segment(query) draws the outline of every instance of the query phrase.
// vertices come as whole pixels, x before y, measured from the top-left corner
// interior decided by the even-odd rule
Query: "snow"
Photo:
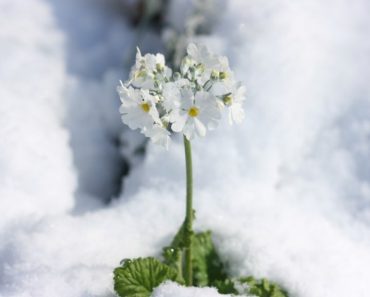
[[[197,230],[212,229],[218,250],[233,276],[252,274],[278,281],[295,296],[304,297],[350,296],[367,297],[367,284],[370,273],[370,104],[369,66],[370,44],[369,2],[364,0],[316,1],[240,1],[228,1],[211,35],[198,38],[212,46],[212,50],[227,54],[237,75],[247,86],[246,120],[242,125],[229,127],[226,122],[208,136],[193,142],[196,221]],[[175,141],[168,152],[148,143],[143,157],[135,151],[145,140],[121,125],[117,108],[119,101],[114,89],[119,79],[126,79],[129,61],[138,40],[146,52],[162,48],[157,33],[150,31],[137,38],[120,1],[87,1],[8,0],[0,2],[0,54],[3,58],[0,70],[0,209],[0,297],[53,296],[64,297],[113,296],[112,269],[124,258],[158,255],[182,222],[184,210],[184,160],[181,138]],[[152,293],[155,297],[171,295],[219,295],[212,289],[183,288],[167,282]],[[120,181],[129,162],[131,174]],[[173,22],[183,17],[169,18]]]
[[[172,296],[185,297],[216,297],[223,296],[227,297],[232,295],[225,295],[219,294],[215,288],[208,288],[184,287],[172,282],[165,282],[157,288],[154,291],[152,295],[154,297],[168,297]]]
[[[75,176],[72,167],[71,152],[68,145],[68,133],[61,123],[65,110],[63,103],[63,82],[66,78],[65,71],[63,47],[64,41],[62,32],[57,28],[50,13],[50,8],[39,1],[14,1],[13,3],[1,1],[0,6],[1,13],[0,52],[2,59],[0,73],[1,86],[0,91],[0,133],[1,137],[0,152],[0,170],[1,174],[0,185],[0,202],[2,213],[0,220],[0,226],[10,221],[26,215],[42,215],[64,213],[73,207],[73,194],[76,184]],[[29,10],[33,12],[32,18],[28,17]]]

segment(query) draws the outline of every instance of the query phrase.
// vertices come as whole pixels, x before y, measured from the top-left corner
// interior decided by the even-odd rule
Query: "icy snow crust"
[[[230,273],[235,276],[253,274],[280,282],[296,297],[368,297],[368,281],[370,273],[370,143],[370,78],[369,2],[364,0],[318,1],[241,1],[230,1],[211,37],[203,38],[214,50],[228,55],[239,79],[243,79],[249,90],[245,124],[230,128],[224,123],[206,138],[193,142],[195,185],[196,228],[200,230],[212,229],[222,258],[231,265]],[[98,201],[111,195],[110,186],[119,169],[119,154],[112,141],[125,129],[120,124],[114,87],[119,79],[128,77],[120,57],[129,56],[136,38],[121,16],[107,12],[100,1],[73,1],[9,0],[0,2],[0,51],[2,59],[0,71],[0,137],[0,297],[63,297],[112,296],[112,270],[122,258],[158,255],[162,246],[168,243],[182,220],[184,188],[183,149],[181,139],[167,151],[148,145],[145,160],[132,171],[118,200],[103,209]],[[217,296],[213,289],[185,289],[173,284],[165,284],[155,291],[154,296]],[[150,45],[155,38],[149,35],[144,38]]]

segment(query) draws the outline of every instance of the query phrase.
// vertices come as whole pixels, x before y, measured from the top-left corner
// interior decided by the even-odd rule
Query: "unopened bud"
[[[233,99],[231,95],[232,94],[228,94],[227,96],[226,94],[223,98],[223,102],[226,106],[230,106],[232,103]]]
[[[159,72],[163,72],[164,70],[164,65],[163,65],[159,63],[157,63],[156,66],[156,70]]]
[[[222,80],[226,79],[228,75],[227,72],[222,72],[224,71],[220,72],[219,73],[219,78]]]
[[[212,70],[211,77],[211,78],[215,80],[219,78],[219,72],[215,70]]]
[[[147,75],[146,71],[142,70],[140,71],[135,72],[134,77],[137,78],[141,78],[146,77],[146,73]]]
[[[174,78],[174,80],[179,80],[181,78],[181,74],[179,72],[175,72],[173,76]]]

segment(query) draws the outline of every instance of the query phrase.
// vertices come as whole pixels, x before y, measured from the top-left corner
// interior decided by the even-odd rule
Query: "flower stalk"
[[[185,272],[184,274],[186,286],[191,286],[193,277],[192,274],[192,239],[193,231],[192,227],[193,223],[193,190],[192,167],[192,163],[191,144],[189,140],[184,136],[185,161],[186,165],[186,206],[185,229],[186,234],[185,261]]]

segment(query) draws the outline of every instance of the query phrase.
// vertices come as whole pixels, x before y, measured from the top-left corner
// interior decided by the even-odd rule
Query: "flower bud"
[[[224,104],[226,105],[224,106],[230,106],[232,103],[233,99],[231,95],[232,94],[228,94],[222,97],[224,98],[222,99]]]
[[[157,63],[156,66],[156,70],[159,72],[163,72],[164,70],[164,65],[163,65],[159,63]]]
[[[211,77],[211,79],[216,80],[219,78],[219,72],[215,70],[212,70]]]
[[[179,72],[175,72],[173,76],[175,81],[180,79],[181,78],[181,74]]]
[[[143,78],[147,76],[147,74],[145,70],[138,70],[140,71],[136,71],[134,75],[135,79],[138,78]]]
[[[219,78],[222,80],[226,79],[228,76],[227,72],[221,71],[223,72],[219,72]]]

